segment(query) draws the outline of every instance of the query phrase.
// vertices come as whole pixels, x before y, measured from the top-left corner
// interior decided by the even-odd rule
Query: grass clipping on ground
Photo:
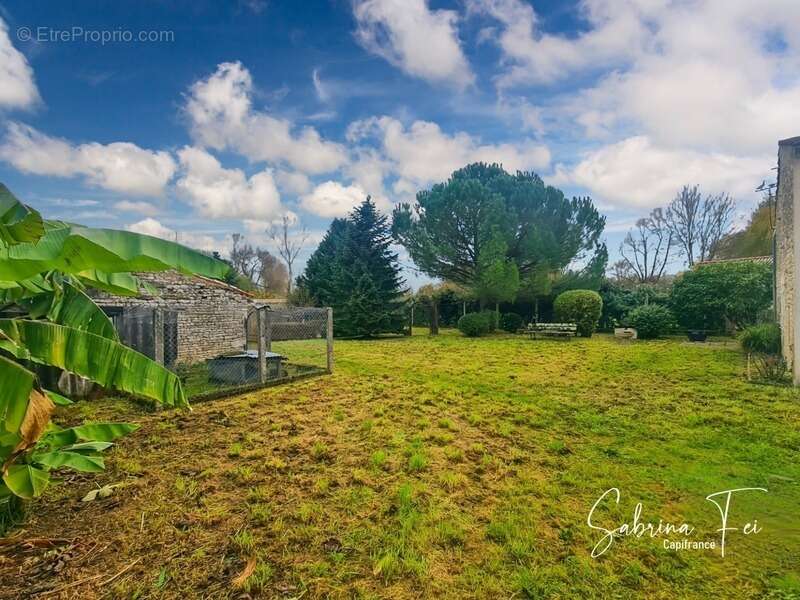
[[[798,466],[800,406],[794,389],[747,384],[742,377],[743,358],[734,344],[689,344],[679,340],[621,343],[607,336],[563,342],[502,336],[468,339],[449,332],[434,339],[426,336],[388,340],[336,342],[336,374],[195,406],[193,412],[144,413],[138,405],[119,400],[85,401],[57,412],[56,421],[70,425],[86,418],[135,421],[142,427],[110,453],[107,472],[97,476],[66,474],[36,505],[16,542],[0,546],[0,598],[51,591],[50,597],[184,598],[189,597],[419,598],[728,597],[792,597],[800,588],[795,569],[800,552]],[[630,522],[635,504],[642,501],[646,520],[687,521],[712,535],[719,519],[706,494],[743,486],[766,486],[769,495],[736,500],[737,518],[756,515],[763,532],[756,536],[729,535],[724,561],[714,552],[666,550],[658,538],[624,538],[598,560],[589,555],[599,536],[585,524],[589,509],[603,491],[618,486],[622,495],[619,505],[608,504],[598,518],[607,525]],[[114,484],[113,493],[82,503],[88,491]]]

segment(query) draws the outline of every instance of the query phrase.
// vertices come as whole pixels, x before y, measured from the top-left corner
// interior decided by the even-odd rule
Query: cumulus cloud
[[[177,190],[187,202],[203,216],[214,218],[240,218],[267,219],[276,217],[282,210],[279,193],[270,169],[263,170],[248,178],[241,169],[225,169],[216,158],[204,150],[193,147],[184,147],[178,154],[180,165],[180,176],[176,183]]]
[[[367,194],[359,185],[346,186],[336,181],[327,181],[317,186],[311,193],[301,198],[300,205],[305,211],[318,216],[328,218],[343,217],[349,213],[366,198]]]
[[[608,136],[624,129],[647,135],[658,144],[745,155],[756,152],[774,152],[775,141],[794,133],[785,129],[800,120],[800,3],[793,0],[766,0],[756,3],[749,0],[691,0],[683,3],[664,0],[581,0],[579,7],[585,26],[579,35],[553,34],[545,32],[532,5],[520,0],[469,0],[470,12],[489,16],[500,23],[499,47],[503,55],[503,71],[497,81],[500,88],[560,81],[591,74],[588,87],[553,101],[556,113],[565,106],[568,120],[582,124],[590,136]]]
[[[357,41],[367,50],[383,58],[409,75],[435,83],[447,83],[462,89],[474,83],[474,76],[462,51],[457,30],[458,14],[451,10],[430,10],[426,0],[357,0],[353,6],[357,27],[355,34]]]
[[[159,221],[151,217],[148,217],[140,221],[127,225],[126,230],[136,233],[147,235],[179,243],[195,249],[207,252],[217,251],[223,254],[228,252],[229,248],[229,241],[218,239],[210,235],[196,233],[194,232],[179,232],[166,226]]]
[[[0,146],[0,158],[26,173],[62,177],[83,176],[89,184],[109,190],[143,196],[160,196],[175,172],[175,160],[166,152],[143,149],[132,143],[118,142],[109,144],[89,143],[74,145],[66,140],[49,136],[21,123],[11,122],[7,128],[7,134]]]
[[[29,108],[41,101],[34,79],[33,72],[25,57],[12,45],[6,23],[0,17],[0,108]]]
[[[727,192],[736,197],[751,195],[754,187],[769,171],[771,164],[769,157],[742,157],[719,153],[706,153],[690,150],[672,149],[658,146],[645,136],[635,136],[590,152],[573,168],[557,167],[555,176],[549,179],[549,183],[578,185],[589,190],[597,200],[619,206],[642,209],[648,209],[667,204],[684,184],[699,184],[705,192]]]
[[[356,148],[354,152],[354,157],[344,169],[345,175],[374,198],[387,203],[384,185],[384,180],[389,174],[392,168],[391,163],[377,150],[373,148]]]
[[[435,123],[427,121],[416,121],[406,128],[399,120],[385,116],[355,122],[348,128],[348,139],[354,141],[372,136],[378,137],[382,152],[392,171],[398,175],[401,180],[393,187],[397,193],[405,193],[431,182],[444,180],[455,170],[469,163],[478,161],[502,163],[507,170],[541,170],[550,164],[550,153],[547,147],[531,140],[514,143],[486,144],[464,132],[458,132],[452,135],[446,133]]]
[[[291,171],[277,170],[275,173],[275,179],[282,190],[297,194],[305,194],[311,187],[311,182],[305,174],[295,171]]]
[[[254,162],[265,162],[285,164],[302,173],[316,174],[334,171],[347,161],[346,150],[340,145],[323,139],[314,127],[295,128],[290,121],[254,109],[252,105],[253,83],[249,71],[239,62],[220,64],[215,72],[207,78],[196,82],[190,88],[185,107],[193,137],[197,144],[218,150],[229,149],[242,155]]]
[[[578,36],[552,35],[540,30],[538,15],[530,4],[521,0],[468,0],[467,6],[470,12],[488,15],[501,23],[501,31],[497,38],[507,69],[498,79],[501,88],[526,83],[551,83],[568,77],[571,73],[591,68],[595,69],[624,60],[648,42],[649,32],[646,19],[661,10],[666,1],[660,0],[583,0],[580,5],[582,15],[589,25],[588,30]]]

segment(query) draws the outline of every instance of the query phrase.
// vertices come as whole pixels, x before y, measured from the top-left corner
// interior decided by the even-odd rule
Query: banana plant
[[[124,423],[87,424],[69,429],[60,429],[49,420],[56,405],[71,404],[71,400],[42,387],[31,365],[50,365],[84,377],[103,386],[151,399],[167,407],[189,407],[178,377],[149,358],[122,344],[111,321],[85,291],[96,288],[120,295],[136,295],[143,287],[132,272],[171,270],[221,279],[230,268],[225,263],[173,242],[125,231],[91,228],[60,221],[47,221],[35,210],[17,200],[7,188],[0,183],[0,309],[14,309],[13,315],[0,320],[0,507],[15,498],[30,499],[40,495],[49,483],[51,470],[63,468],[96,473],[104,468],[102,454],[116,439],[137,429],[135,425]]]

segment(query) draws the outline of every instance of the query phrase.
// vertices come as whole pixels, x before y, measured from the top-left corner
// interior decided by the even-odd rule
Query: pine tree
[[[334,327],[337,336],[370,336],[380,333],[401,333],[405,324],[403,281],[397,261],[398,257],[391,249],[392,240],[387,217],[378,212],[369,196],[346,220],[340,219],[335,220],[318,248],[309,260],[305,272],[297,283],[317,304],[331,306],[334,310]]]

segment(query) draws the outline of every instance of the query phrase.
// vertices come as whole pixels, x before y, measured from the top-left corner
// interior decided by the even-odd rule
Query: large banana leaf
[[[68,467],[81,472],[102,472],[105,466],[103,457],[96,455],[88,455],[75,452],[63,451],[52,451],[54,452],[37,453],[32,456],[32,462],[43,465],[49,468],[56,469],[63,467]]]
[[[12,245],[25,242],[35,242],[44,234],[43,220],[38,212],[24,205],[17,200],[4,184],[0,183],[0,241],[7,245]]]
[[[129,273],[107,273],[93,269],[77,273],[76,275],[80,282],[87,286],[105,291],[111,294],[119,296],[135,296],[148,287]]]
[[[10,466],[7,472],[2,477],[3,483],[17,496],[27,499],[31,499],[41,494],[47,486],[49,482],[49,474],[45,471],[28,464],[19,464]]]
[[[73,328],[46,322],[18,319],[0,319],[0,347],[20,358],[58,367],[90,379],[104,386],[153,399],[167,406],[189,406],[177,376],[147,357],[113,340]]]
[[[223,278],[229,267],[226,263],[176,243],[158,238],[126,231],[89,228],[61,222],[48,222],[43,236],[35,243],[22,243],[7,247],[0,247],[0,280],[13,281],[30,278],[40,273],[55,269],[68,274],[76,274],[97,270],[107,273],[123,273],[141,271],[159,271],[173,269],[189,274],[197,274],[219,279]]]
[[[42,294],[50,293],[54,290],[51,283],[43,274],[38,274],[30,278],[18,281],[0,281],[0,303],[7,304],[12,304],[24,299],[29,298]]]
[[[66,429],[55,429],[44,436],[43,441],[46,445],[64,450],[79,451],[85,447],[91,447],[98,452],[109,446],[100,447],[96,444],[107,444],[138,429],[138,425],[127,423],[88,423],[83,425]]]
[[[20,365],[0,355],[0,379],[2,386],[0,390],[0,433],[5,432],[14,434],[18,432],[23,421],[28,406],[30,395],[35,383],[35,375]]]
[[[47,315],[48,319],[54,323],[89,332],[116,341],[120,341],[113,324],[106,314],[83,292],[68,282],[64,282],[62,288],[55,293],[50,309]]]

